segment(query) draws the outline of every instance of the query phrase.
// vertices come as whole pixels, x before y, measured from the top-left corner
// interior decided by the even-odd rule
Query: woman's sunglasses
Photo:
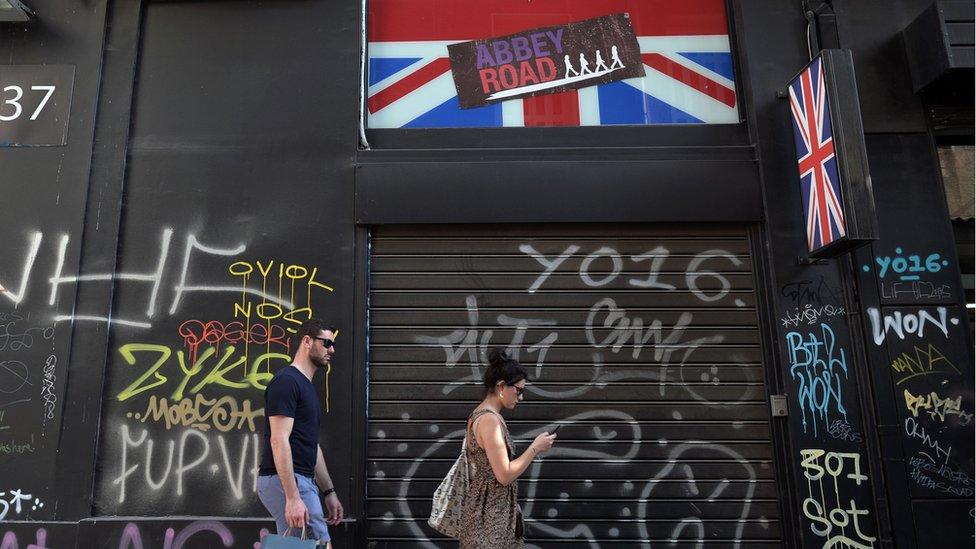
[[[517,393],[517,396],[522,396],[524,393],[524,387],[522,387],[515,385],[508,385],[515,389]]]

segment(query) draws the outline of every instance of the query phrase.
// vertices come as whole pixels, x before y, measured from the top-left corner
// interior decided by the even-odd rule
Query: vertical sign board
[[[816,258],[833,257],[877,239],[877,225],[851,54],[845,50],[823,50],[789,84],[789,100],[794,133],[809,256]]]
[[[66,145],[70,105],[75,69],[74,65],[0,65],[0,147],[23,146],[61,146]]]

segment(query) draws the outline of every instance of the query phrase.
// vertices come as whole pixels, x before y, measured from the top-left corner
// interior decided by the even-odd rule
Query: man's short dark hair
[[[325,330],[334,331],[334,329],[329,326],[321,318],[311,318],[303,323],[296,334],[297,342],[296,347],[301,344],[302,339],[306,336],[317,337],[319,336],[321,331]]]

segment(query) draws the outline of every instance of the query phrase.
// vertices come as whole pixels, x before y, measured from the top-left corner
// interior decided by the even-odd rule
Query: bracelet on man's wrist
[[[333,488],[329,488],[325,490],[321,493],[321,497],[326,497],[331,494],[335,493],[335,491],[334,486]]]

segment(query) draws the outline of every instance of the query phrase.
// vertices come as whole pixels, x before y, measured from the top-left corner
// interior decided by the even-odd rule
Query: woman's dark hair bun
[[[503,348],[497,347],[489,350],[487,355],[488,361],[490,367],[500,367],[504,365],[504,363],[511,360],[507,352]]]
[[[492,391],[499,381],[512,385],[523,379],[528,380],[528,374],[518,361],[510,357],[504,348],[492,348],[487,353],[488,365],[483,378],[485,393],[486,395]]]

